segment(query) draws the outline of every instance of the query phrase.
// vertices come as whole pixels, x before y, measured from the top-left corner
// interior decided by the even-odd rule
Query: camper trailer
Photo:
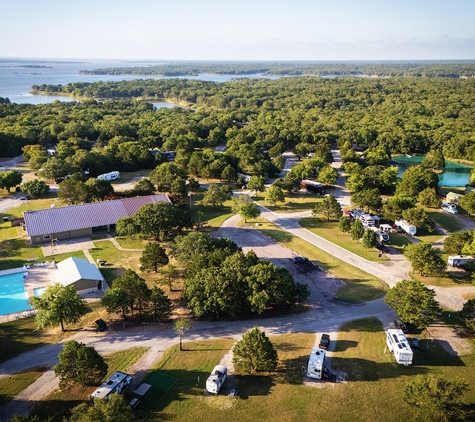
[[[305,189],[310,192],[314,192],[318,194],[324,195],[326,192],[323,188],[323,187],[322,183],[314,181],[308,180],[302,180],[301,183],[301,187]]]
[[[217,365],[213,370],[208,378],[206,382],[206,390],[210,393],[217,394],[227,378],[227,367],[221,365]]]
[[[412,364],[413,354],[412,350],[402,330],[398,329],[388,329],[387,331],[386,342],[390,352],[392,352],[398,364],[403,364],[406,366]]]
[[[120,172],[118,171],[113,171],[113,172],[102,174],[97,176],[97,179],[101,180],[110,181],[111,181],[119,179],[120,176]]]
[[[471,263],[475,263],[475,259],[473,256],[463,255],[456,255],[452,256],[448,256],[448,265],[454,267],[462,267],[467,264]]]
[[[378,242],[388,243],[390,242],[390,238],[389,234],[384,231],[379,229],[376,227],[368,227],[375,232],[376,238]]]
[[[417,229],[414,225],[412,225],[408,222],[404,220],[396,220],[394,224],[395,226],[400,228],[401,229],[406,233],[412,236],[416,235]]]
[[[310,355],[307,368],[307,377],[317,379],[322,379],[322,375],[324,366],[325,354],[325,350],[318,348],[313,348]]]
[[[113,393],[125,394],[127,391],[131,382],[132,378],[131,376],[125,373],[117,371],[112,374],[110,378],[106,381],[91,394],[91,400],[93,401],[96,399],[109,399]]]

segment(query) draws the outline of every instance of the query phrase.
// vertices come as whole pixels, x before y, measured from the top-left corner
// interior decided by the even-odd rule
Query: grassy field
[[[434,211],[428,210],[430,216],[435,222],[437,224],[451,233],[453,232],[460,231],[465,225],[455,216],[444,212]]]
[[[57,390],[53,392],[41,401],[37,403],[32,412],[32,415],[37,415],[42,419],[53,415],[53,422],[61,422],[63,418],[69,416],[71,409],[82,403],[90,401],[90,396],[98,386],[84,387],[76,386],[71,386],[64,390]],[[139,359],[145,352],[148,348],[140,347],[137,347],[104,356],[105,360],[108,365],[108,378],[114,371],[120,371],[127,372],[128,367]]]
[[[388,259],[383,257],[378,258],[379,251],[374,249],[367,250],[362,244],[361,241],[355,242],[350,238],[349,234],[344,234],[339,230],[337,221],[327,221],[324,219],[312,217],[299,220],[299,225],[317,235],[349,251],[370,261],[382,261]]]
[[[226,344],[224,339],[197,343],[185,343],[186,352],[179,352],[176,348],[169,350],[157,368],[159,372],[176,378],[177,382],[160,402],[149,420],[155,421],[172,419],[177,422],[193,420],[197,422],[230,421],[303,421],[326,420],[347,422],[376,420],[392,421],[415,420],[415,410],[403,402],[404,386],[418,374],[443,374],[449,377],[461,376],[472,387],[465,395],[465,402],[472,403],[475,398],[475,368],[473,355],[461,358],[449,356],[437,343],[421,341],[424,351],[415,351],[414,366],[404,367],[396,364],[392,356],[385,352],[385,336],[380,322],[375,319],[364,319],[341,326],[332,360],[332,368],[347,373],[347,382],[336,384],[312,381],[309,385],[304,385],[301,367],[306,365],[309,352],[315,341],[315,334],[299,333],[269,337],[278,353],[279,365],[275,373],[267,373],[251,376],[231,376],[218,396],[209,396],[203,393],[204,382],[209,371],[225,352],[231,341]],[[243,399],[233,400],[225,395],[231,386],[236,388]],[[196,387],[196,377],[200,376],[200,385]]]
[[[382,280],[355,267],[342,261],[330,254],[293,235],[264,219],[260,218],[256,220],[260,225],[257,228],[271,238],[299,254],[312,260],[318,261],[322,267],[333,275],[346,283],[346,287],[341,288],[335,296],[341,300],[357,303],[375,299],[383,296],[389,287]]]
[[[265,201],[265,195],[261,193],[257,195],[252,197],[254,201],[256,201],[260,204],[266,207],[272,211],[280,213],[290,213],[306,211],[314,209],[316,204],[322,201],[324,198],[317,195],[311,194],[299,194],[285,195],[286,203],[279,203],[274,206],[269,202]]]
[[[46,367],[35,367],[23,372],[11,375],[12,376],[5,377],[0,380],[0,407],[6,404],[11,401],[14,397],[35,381],[46,371]]]

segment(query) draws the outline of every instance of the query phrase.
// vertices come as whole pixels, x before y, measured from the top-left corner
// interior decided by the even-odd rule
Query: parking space
[[[75,251],[82,251],[92,249],[94,248],[94,244],[89,237],[82,237],[78,238],[61,240],[56,240],[51,243],[42,245],[42,250],[45,257],[50,257],[61,254],[68,253]]]

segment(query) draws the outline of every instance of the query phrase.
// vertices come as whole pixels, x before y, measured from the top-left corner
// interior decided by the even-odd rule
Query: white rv
[[[417,230],[416,226],[412,225],[408,222],[404,220],[396,220],[394,224],[395,224],[396,227],[400,227],[404,232],[412,236],[413,236],[416,234]]]
[[[321,379],[322,377],[323,368],[325,357],[325,350],[318,348],[313,348],[310,355],[307,368],[307,376],[310,378]]]
[[[463,255],[455,255],[453,256],[449,256],[448,259],[448,265],[454,267],[460,267],[468,263],[475,263],[475,259],[473,256]]]
[[[220,365],[216,365],[206,382],[206,390],[211,393],[217,394],[227,378],[227,367]]]
[[[369,229],[373,230],[375,233],[376,237],[379,242],[389,243],[390,242],[390,238],[389,234],[382,230],[376,227],[369,227]]]
[[[120,176],[120,172],[118,171],[113,171],[113,172],[102,174],[97,176],[97,179],[101,180],[110,181],[111,181],[119,179]]]
[[[403,364],[406,366],[412,364],[413,356],[413,352],[402,330],[398,329],[388,329],[387,331],[386,342],[390,352],[392,352],[398,364]]]

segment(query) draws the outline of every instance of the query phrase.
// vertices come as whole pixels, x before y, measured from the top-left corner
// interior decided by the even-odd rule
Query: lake
[[[443,173],[438,175],[439,179],[439,186],[458,187],[467,185],[469,181],[470,176],[473,166],[446,160],[446,165]],[[393,156],[392,163],[398,166],[398,175],[400,178],[406,169],[406,166],[417,165],[422,162],[423,156],[399,156],[394,158]]]
[[[63,101],[74,101],[73,99],[63,96],[46,96],[29,94],[32,86],[45,84],[56,85],[66,85],[73,82],[119,81],[141,79],[170,79],[174,77],[107,75],[80,75],[79,70],[92,70],[97,68],[126,67],[156,65],[162,63],[157,61],[143,62],[101,60],[91,60],[71,61],[47,59],[43,60],[37,59],[16,59],[0,58],[0,97],[9,98],[11,102],[18,103],[41,104],[50,103],[56,100]],[[238,75],[214,75],[202,74],[197,76],[183,76],[174,78],[220,82],[227,82],[236,78],[257,78],[278,79],[278,76],[264,76],[260,74]],[[169,103],[159,102],[155,107],[170,107]]]

